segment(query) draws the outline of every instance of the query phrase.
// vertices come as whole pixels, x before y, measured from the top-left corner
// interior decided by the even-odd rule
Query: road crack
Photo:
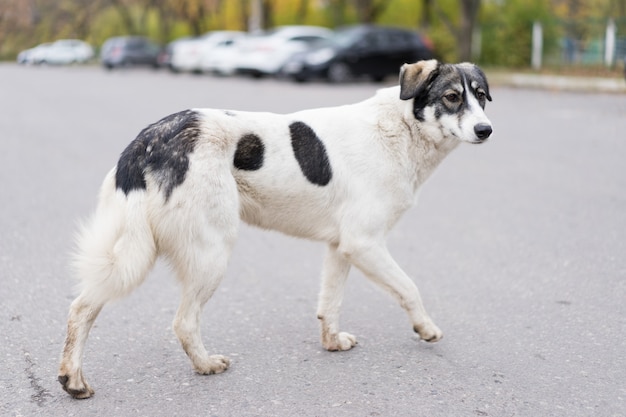
[[[35,403],[39,406],[43,406],[47,399],[52,396],[48,390],[44,388],[41,384],[41,379],[36,376],[35,373],[34,368],[36,365],[28,351],[24,350],[24,358],[27,365],[24,371],[27,377],[34,392],[31,396],[31,401]]]

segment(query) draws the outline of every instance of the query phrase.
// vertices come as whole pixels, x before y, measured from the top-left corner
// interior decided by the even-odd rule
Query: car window
[[[321,36],[307,35],[302,35],[300,36],[295,36],[291,37],[286,41],[291,42],[296,42],[301,43],[312,44],[319,41],[325,38],[319,37]]]
[[[397,49],[400,48],[405,49],[410,48],[414,48],[420,46],[420,40],[418,35],[414,33],[410,32],[398,31],[390,31],[386,33],[389,46]]]
[[[142,49],[145,43],[143,39],[129,39],[128,44],[128,49],[139,50],[137,49]]]
[[[363,47],[375,49],[386,48],[384,47],[390,46],[385,32],[378,31],[376,32],[371,32],[366,34],[357,44],[358,47]]]
[[[342,29],[344,30],[339,30],[335,32],[334,36],[332,37],[331,42],[341,47],[350,47],[358,44],[361,39],[361,31],[350,29]]]

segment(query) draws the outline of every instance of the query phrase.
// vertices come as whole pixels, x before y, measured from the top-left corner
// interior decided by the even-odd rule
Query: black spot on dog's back
[[[116,172],[116,188],[120,189],[126,194],[133,190],[139,190],[146,189],[146,180],[145,175],[149,172],[155,179],[160,190],[164,192],[166,200],[170,197],[173,189],[184,181],[189,165],[188,155],[193,152],[197,138],[200,132],[200,115],[192,110],[186,110],[166,117],[142,130],[137,137],[122,153],[118,162]]]
[[[246,134],[238,142],[233,161],[234,165],[237,169],[251,171],[257,170],[262,167],[264,160],[264,145],[259,136],[252,134]]]
[[[302,172],[307,179],[312,183],[317,185],[324,186],[328,184],[332,178],[332,171],[324,145],[311,127],[300,121],[291,123],[289,127],[291,138],[291,142],[295,157],[298,162]]]

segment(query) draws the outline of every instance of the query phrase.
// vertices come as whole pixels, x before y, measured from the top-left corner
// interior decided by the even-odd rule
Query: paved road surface
[[[322,245],[244,227],[226,279],[204,312],[203,336],[210,351],[229,355],[234,360],[230,371],[218,376],[196,376],[170,328],[178,300],[178,289],[166,267],[159,264],[144,286],[127,298],[103,309],[86,348],[85,373],[97,393],[91,400],[74,401],[62,391],[55,378],[67,311],[73,292],[66,262],[76,221],[93,209],[98,184],[124,147],[144,126],[171,112],[195,106],[285,112],[310,107],[354,102],[371,96],[377,85],[330,86],[325,84],[297,85],[269,80],[221,79],[139,70],[107,73],[97,68],[27,68],[0,64],[0,303],[0,414],[8,416],[437,416],[626,416],[626,98],[620,96],[495,89],[487,110],[495,126],[494,138],[482,146],[461,145],[423,189],[418,207],[408,213],[389,238],[392,253],[421,288],[427,307],[447,336],[434,346],[416,341],[403,310],[356,272],[351,277],[342,317],[343,328],[357,335],[360,344],[350,352],[330,353],[321,349],[315,312]]]

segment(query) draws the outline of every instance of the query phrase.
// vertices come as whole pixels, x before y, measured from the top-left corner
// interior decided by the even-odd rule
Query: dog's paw
[[[227,370],[231,363],[230,359],[224,356],[220,355],[210,355],[206,360],[199,364],[194,364],[195,371],[201,374],[218,374],[223,372]]]
[[[345,332],[341,332],[336,334],[328,336],[323,342],[324,348],[330,351],[344,351],[349,350],[354,347],[357,343],[355,336]]]
[[[94,390],[88,385],[82,376],[77,376],[72,377],[68,375],[59,375],[58,380],[61,384],[64,391],[71,395],[74,399],[85,399],[89,398],[94,395]]]
[[[441,340],[443,336],[443,333],[434,323],[430,322],[423,325],[414,325],[414,331],[419,335],[422,340],[433,343]]]

